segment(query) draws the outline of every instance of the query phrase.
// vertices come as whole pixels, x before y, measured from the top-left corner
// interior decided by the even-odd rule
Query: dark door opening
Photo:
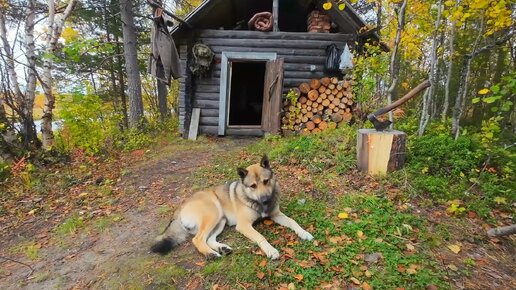
[[[265,62],[242,62],[232,61],[230,101],[229,104],[229,126],[260,126],[262,118],[263,96],[263,91],[265,72]]]

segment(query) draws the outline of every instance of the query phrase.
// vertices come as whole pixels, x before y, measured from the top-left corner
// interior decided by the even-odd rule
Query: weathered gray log
[[[193,105],[196,107],[203,109],[218,109],[219,105],[219,101],[217,100],[201,100],[195,99]]]
[[[513,224],[513,225],[495,228],[490,229],[487,231],[487,235],[490,237],[497,237],[511,235],[516,233],[516,224]]]
[[[208,117],[200,117],[200,125],[203,126],[218,126],[218,116],[214,117],[212,116]]]
[[[219,53],[223,51],[242,52],[274,52],[280,55],[286,55],[286,56],[290,55],[303,56],[301,55],[308,56],[326,56],[326,53],[324,49],[306,49],[293,47],[291,48],[271,48],[253,47],[249,47],[241,46],[243,47],[233,46],[209,46],[214,52]]]
[[[262,39],[235,39],[213,38],[202,38],[203,43],[209,46],[237,46],[268,48],[289,48],[296,47],[294,48],[313,49],[321,49],[325,50],[328,45],[335,43],[339,47],[343,47],[346,42],[342,40],[338,42],[331,41],[317,40],[292,40],[272,39],[268,39],[266,42]]]
[[[211,38],[244,39],[265,39],[270,40],[275,39],[298,40],[321,40],[332,41],[336,42],[341,41],[354,42],[355,36],[351,34],[334,34],[312,33],[288,32],[266,32],[248,31],[226,30],[199,30],[198,33],[201,38]]]

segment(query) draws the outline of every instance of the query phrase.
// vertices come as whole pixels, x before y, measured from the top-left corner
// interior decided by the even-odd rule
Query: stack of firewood
[[[313,10],[309,15],[309,16],[307,20],[308,32],[318,32],[329,33],[330,31],[331,25],[331,21],[329,15],[327,15],[323,12],[317,10]]]
[[[304,134],[314,133],[322,131],[328,128],[336,128],[339,123],[348,123],[352,118],[352,111],[354,103],[354,97],[351,84],[349,80],[340,81],[335,77],[325,77],[321,79],[313,79],[308,83],[303,83],[297,88],[291,89],[284,103],[284,113],[282,119],[282,129]]]

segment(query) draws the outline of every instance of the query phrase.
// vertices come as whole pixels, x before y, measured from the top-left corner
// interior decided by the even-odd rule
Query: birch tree
[[[6,105],[15,113],[19,116],[18,122],[21,123],[21,130],[20,134],[24,149],[36,149],[40,147],[40,142],[38,138],[34,123],[33,114],[33,108],[34,104],[37,72],[36,67],[34,37],[35,1],[30,0],[22,11],[9,11],[10,3],[4,3],[3,11],[0,15],[0,38],[2,46],[0,54],[4,63],[7,74],[2,80],[3,85],[2,92],[2,102]],[[24,24],[24,45],[26,52],[26,63],[16,59],[13,52],[15,44],[11,44],[8,36],[7,15],[9,13],[25,15]],[[26,77],[26,84],[19,84],[22,78],[18,74],[17,66],[23,66]],[[17,39],[20,35],[15,35],[13,39]],[[25,85],[25,90],[22,90],[22,85]],[[17,28],[16,33],[19,33]]]
[[[43,63],[43,72],[41,78],[41,85],[43,89],[45,97],[42,120],[42,129],[41,127],[43,146],[46,148],[50,148],[54,142],[54,137],[52,128],[53,112],[55,105],[55,96],[53,90],[53,78],[52,74],[53,62],[53,56],[57,49],[58,41],[62,33],[66,19],[70,16],[78,0],[70,0],[62,13],[57,13],[56,8],[56,2],[53,0],[48,0],[48,11],[47,28],[45,40],[45,56]]]
[[[390,75],[391,79],[389,87],[387,93],[387,98],[388,104],[392,103],[393,96],[397,85],[398,81],[400,66],[400,60],[398,56],[399,45],[401,40],[401,35],[405,25],[405,13],[407,6],[408,0],[404,0],[401,5],[398,12],[396,36],[394,42],[391,58],[390,65]],[[392,122],[393,120],[392,110],[389,114],[389,120]],[[390,127],[392,128],[392,123]]]
[[[430,115],[429,111],[433,101],[435,89],[437,84],[436,79],[437,47],[438,37],[441,20],[442,10],[443,6],[442,4],[443,0],[440,0],[437,5],[438,5],[438,14],[435,22],[435,26],[432,38],[431,54],[430,63],[429,76],[430,86],[425,92],[423,96],[423,105],[418,132],[419,137],[423,135],[426,127],[430,119]]]

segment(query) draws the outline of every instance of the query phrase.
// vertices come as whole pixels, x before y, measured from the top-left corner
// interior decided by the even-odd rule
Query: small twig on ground
[[[23,265],[27,267],[31,270],[29,274],[25,277],[27,278],[32,275],[32,274],[34,271],[34,269],[29,265],[25,263],[3,256],[0,256],[0,259],[2,259],[13,262]]]

